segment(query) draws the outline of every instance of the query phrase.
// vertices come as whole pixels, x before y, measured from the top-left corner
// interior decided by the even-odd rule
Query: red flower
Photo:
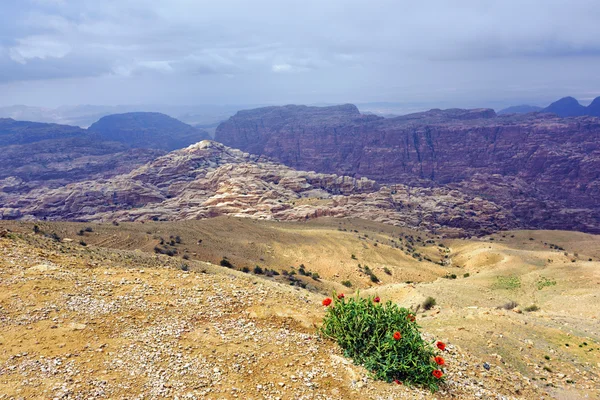
[[[402,382],[396,379],[395,381],[394,379],[394,383],[396,383],[398,385],[402,385]]]
[[[373,300],[375,303],[379,303],[380,302],[380,298],[378,296],[373,299]]]
[[[322,302],[323,306],[328,306],[332,303],[332,299],[330,298],[325,298]]]
[[[393,335],[394,340],[400,340],[401,338],[402,337],[400,332],[398,331],[396,331]]]
[[[412,322],[415,322],[416,318],[413,314],[408,314],[407,319]]]
[[[445,360],[440,356],[436,356],[435,359],[436,364],[441,365],[439,366],[443,366],[445,364]]]
[[[438,341],[436,345],[438,348],[439,349],[443,351],[445,350],[446,346],[443,342],[439,341]]]
[[[439,379],[443,376],[443,372],[440,370],[434,370],[432,373],[432,374],[435,378]]]
[[[338,299],[342,299],[346,296],[342,293],[341,293],[340,294],[339,293],[337,297]]]

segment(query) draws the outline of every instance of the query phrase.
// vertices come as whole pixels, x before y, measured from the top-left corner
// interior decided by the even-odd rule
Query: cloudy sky
[[[441,0],[417,1],[385,0],[51,0],[0,0],[0,105],[22,104],[54,107],[63,104],[251,104],[367,102],[383,101],[468,106],[523,102],[543,104],[552,99],[570,94],[585,103],[600,93],[600,1],[596,0]]]

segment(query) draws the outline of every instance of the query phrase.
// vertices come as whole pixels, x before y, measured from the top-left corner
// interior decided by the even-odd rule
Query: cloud
[[[272,71],[278,73],[288,72],[292,71],[293,67],[291,65],[287,64],[276,64],[272,66]]]
[[[31,36],[17,40],[17,45],[8,49],[9,57],[14,61],[21,64],[26,64],[28,60],[35,58],[41,59],[43,60],[47,58],[63,58],[71,51],[71,47],[68,44],[57,41],[50,37],[42,36]]]
[[[564,65],[576,66],[582,77],[573,77],[572,84],[578,85],[586,79],[593,85],[596,79],[592,67],[600,53],[600,3],[596,0],[507,0],[499,2],[431,0],[427,2],[380,0],[374,4],[359,0],[307,0],[303,1],[259,0],[223,0],[218,2],[190,0],[70,0],[9,0],[0,15],[0,83],[70,78],[103,79],[107,77],[135,79],[168,79],[174,84],[185,85],[192,81],[217,94],[216,82],[230,84],[232,77],[243,89],[261,96],[271,82],[285,83],[286,91],[273,87],[274,93],[314,97],[329,92],[343,99],[352,89],[365,97],[405,92],[415,85],[422,88],[440,85],[474,91],[481,87],[480,78],[488,87],[528,87],[535,66],[539,73],[532,78],[552,84],[565,73]],[[499,65],[506,65],[514,69],[512,82],[508,76],[502,83],[490,77],[505,76]],[[233,88],[229,96],[237,96]]]

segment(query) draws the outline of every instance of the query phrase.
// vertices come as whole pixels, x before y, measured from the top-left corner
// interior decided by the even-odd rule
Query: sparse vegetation
[[[260,266],[256,265],[253,270],[254,273],[258,275],[264,274],[264,271]]]
[[[519,277],[515,276],[500,276],[496,278],[496,282],[492,286],[493,290],[494,289],[515,290],[521,287],[521,281]]]
[[[529,306],[525,308],[524,307],[524,311],[529,312],[534,312],[539,310],[539,307],[536,305],[534,304]]]
[[[430,296],[426,298],[426,300],[422,303],[422,307],[426,310],[429,310],[435,306],[436,304],[436,299]]]
[[[234,265],[225,257],[223,257],[219,264],[220,264],[220,266],[228,268],[234,268]]]
[[[536,285],[538,290],[542,290],[543,288],[548,287],[554,286],[556,285],[556,281],[542,276],[537,282]]]
[[[518,305],[518,303],[514,301],[510,301],[506,303],[500,308],[502,308],[506,310],[510,310],[515,309]]]
[[[386,274],[391,276],[392,275],[392,271],[387,267],[384,267],[384,271]]]

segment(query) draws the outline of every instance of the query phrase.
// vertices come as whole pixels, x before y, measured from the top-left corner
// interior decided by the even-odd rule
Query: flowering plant
[[[413,384],[427,387],[433,392],[439,389],[439,384],[444,380],[442,368],[446,363],[438,353],[442,348],[439,341],[436,348],[422,339],[418,326],[409,310],[399,307],[390,301],[383,304],[371,298],[361,298],[357,296],[353,298],[339,297],[334,295],[331,306],[326,308],[326,314],[320,332],[323,336],[335,340],[344,351],[345,356],[353,359],[356,364],[361,364],[371,372],[375,378],[390,382]]]

